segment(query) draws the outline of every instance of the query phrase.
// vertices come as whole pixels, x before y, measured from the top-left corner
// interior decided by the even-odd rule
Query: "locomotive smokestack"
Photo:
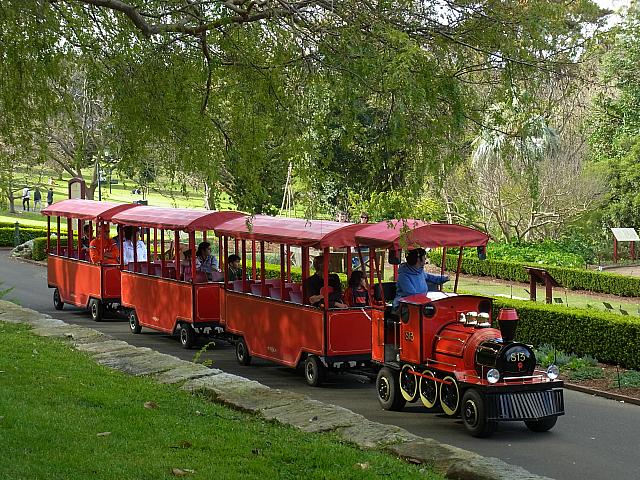
[[[509,342],[514,340],[518,322],[519,318],[515,309],[511,308],[504,308],[500,310],[498,317],[498,321],[503,340],[506,342]]]

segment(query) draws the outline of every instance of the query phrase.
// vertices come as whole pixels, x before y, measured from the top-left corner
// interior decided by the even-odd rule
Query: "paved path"
[[[414,404],[410,405],[402,412],[387,412],[380,409],[377,402],[374,386],[360,377],[349,375],[333,376],[327,387],[314,389],[305,385],[301,373],[257,360],[253,366],[241,367],[236,363],[233,348],[219,341],[217,346],[203,357],[212,359],[214,367],[259,381],[271,387],[303,393],[312,398],[346,407],[377,422],[398,425],[420,436],[429,437],[488,456],[498,457],[509,463],[521,466],[534,473],[562,480],[640,479],[640,407],[617,402],[570,391],[565,391],[566,415],[560,418],[555,428],[547,434],[531,434],[523,424],[503,424],[492,438],[481,440],[469,437],[460,421],[425,413],[423,408]],[[116,319],[98,323],[92,322],[86,313],[66,306],[61,313],[53,309],[50,290],[46,287],[46,270],[41,267],[20,262],[7,258],[7,251],[0,251],[0,288],[15,287],[7,299],[17,299],[20,304],[69,322],[92,327],[137,346],[145,346],[186,359],[192,359],[195,352],[181,349],[176,339],[146,330],[140,335],[135,336],[129,333],[125,319]]]

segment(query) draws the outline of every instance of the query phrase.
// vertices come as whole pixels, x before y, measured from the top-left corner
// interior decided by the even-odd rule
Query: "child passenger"
[[[348,308],[348,305],[344,303],[341,284],[339,276],[336,274],[330,274],[328,278],[328,286],[332,289],[328,296],[329,300],[329,308]],[[314,306],[323,307],[324,305],[324,295],[319,301],[314,304]]]
[[[357,270],[352,272],[348,283],[348,287],[345,292],[345,299],[347,304],[352,307],[364,307],[369,306],[369,294],[367,286],[366,277],[363,271]]]

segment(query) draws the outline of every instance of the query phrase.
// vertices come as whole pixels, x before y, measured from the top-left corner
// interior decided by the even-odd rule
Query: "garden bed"
[[[567,372],[562,372],[560,378],[567,384],[608,393],[632,398],[640,402],[640,384],[637,386],[625,386],[624,379],[631,377],[637,378],[640,382],[640,372],[618,368],[615,366],[603,364],[598,364],[596,368],[600,369],[602,373],[602,378],[576,378]],[[619,376],[621,381],[619,387],[618,382]]]

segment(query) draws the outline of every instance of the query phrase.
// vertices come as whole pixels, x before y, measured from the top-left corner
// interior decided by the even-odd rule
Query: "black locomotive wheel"
[[[102,302],[98,299],[91,298],[89,302],[89,310],[91,317],[93,321],[98,322],[102,321],[104,313],[104,306]]]
[[[236,358],[239,364],[245,366],[250,365],[251,361],[251,356],[248,348],[243,338],[239,338],[235,345],[236,349]]]
[[[424,406],[429,409],[432,409],[436,407],[438,399],[438,385],[436,381],[432,378],[420,377],[419,384],[419,392],[421,400]],[[426,370],[421,373],[431,377],[435,377],[434,371]]]
[[[187,349],[191,349],[194,345],[196,341],[197,336],[195,331],[191,325],[187,323],[182,323],[180,330],[180,341],[183,348]]]
[[[141,332],[141,328],[142,328],[140,324],[136,313],[135,310],[131,310],[129,314],[129,323],[130,331],[134,334],[138,334]]]
[[[404,365],[401,370],[399,377],[399,385],[401,393],[404,399],[408,402],[414,402],[418,397],[418,381],[416,375],[414,374],[415,370],[412,365]]]
[[[378,399],[381,405],[384,410],[399,411],[405,406],[406,401],[399,392],[399,376],[397,372],[387,367],[383,367],[379,372],[376,381],[376,387],[378,394]]]
[[[549,430],[555,426],[558,416],[553,416],[555,417],[550,417],[539,420],[533,421],[525,421],[525,424],[531,431],[540,433],[541,432],[545,432]]]
[[[455,416],[458,412],[460,404],[460,398],[458,385],[455,379],[450,376],[445,376],[440,384],[439,392],[440,404],[445,414],[449,416]]]
[[[62,310],[64,306],[64,303],[61,298],[60,293],[58,288],[55,288],[53,294],[53,300],[54,308],[57,310]]]
[[[304,372],[305,380],[307,384],[314,387],[318,387],[322,385],[326,378],[326,368],[320,359],[320,358],[315,355],[310,355],[305,359],[304,364]]]
[[[462,401],[461,414],[463,422],[467,430],[472,436],[482,438],[487,437],[493,434],[497,426],[497,422],[488,420],[486,404],[484,397],[475,389],[471,388],[464,393]]]

